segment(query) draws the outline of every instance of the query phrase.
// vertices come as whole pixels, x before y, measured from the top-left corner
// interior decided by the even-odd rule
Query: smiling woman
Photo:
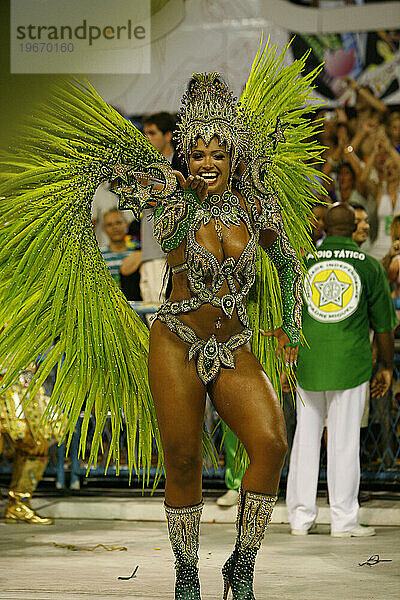
[[[225,145],[221,146],[220,145],[217,137],[213,137],[207,147],[200,137],[191,150],[189,161],[189,168],[192,175],[197,176],[201,176],[206,182],[208,186],[207,191],[211,194],[220,194],[227,189],[228,183],[230,176],[230,158]]]
[[[316,202],[313,190],[322,191],[312,165],[319,161],[321,146],[309,143],[317,126],[304,117],[313,75],[301,77],[306,58],[284,67],[284,55],[276,57],[274,48],[265,47],[258,52],[240,104],[217,73],[195,74],[183,98],[176,141],[191,174],[186,180],[139,131],[103,101],[89,84],[76,82],[55,89],[52,102],[39,113],[19,151],[10,156],[0,190],[6,198],[0,202],[0,217],[4,240],[0,256],[0,322],[6,323],[0,343],[0,364],[12,359],[12,366],[1,383],[10,386],[21,368],[51,347],[27,392],[32,393],[54,366],[58,367],[58,378],[49,404],[49,414],[58,415],[64,432],[72,435],[85,401],[84,437],[92,409],[97,417],[89,461],[95,461],[109,411],[113,428],[111,455],[119,465],[119,431],[126,425],[130,469],[149,468],[154,438],[159,450],[159,470],[166,469],[166,513],[172,548],[176,558],[176,600],[200,600],[197,553],[202,506],[202,470],[203,448],[214,460],[213,447],[202,428],[207,392],[223,420],[242,442],[237,461],[243,459],[245,469],[239,501],[235,549],[223,567],[224,599],[231,588],[236,600],[254,600],[253,581],[256,556],[272,513],[287,445],[283,415],[277,392],[282,369],[292,375],[301,333],[302,251],[312,252],[309,234],[310,205]],[[93,233],[89,210],[94,192],[101,181],[109,181],[122,209],[131,209],[138,218],[145,208],[154,207],[154,234],[168,258],[172,273],[172,294],[157,313],[149,334],[125,301],[101,258]],[[111,236],[120,234],[118,222],[112,219],[108,223]],[[233,173],[241,178],[233,188]]]
[[[172,547],[177,560],[176,598],[201,598],[196,565],[198,556],[190,549],[198,545],[199,522],[202,508],[201,492],[202,452],[201,428],[207,391],[221,417],[242,442],[249,457],[249,465],[243,477],[238,512],[238,537],[235,550],[223,568],[225,599],[231,587],[236,599],[254,598],[252,581],[256,554],[274,506],[280,473],[286,450],[286,437],[282,411],[275,391],[249,345],[253,334],[244,301],[255,281],[258,246],[263,248],[277,272],[283,301],[283,323],[262,334],[277,338],[276,356],[282,355],[288,370],[295,364],[300,331],[300,293],[302,274],[298,257],[289,243],[276,198],[265,177],[270,170],[265,159],[257,159],[257,152],[252,143],[249,127],[230,91],[217,74],[194,74],[182,103],[177,139],[191,174],[187,179],[175,172],[181,188],[172,197],[161,200],[156,209],[154,228],[156,238],[167,253],[173,276],[172,294],[159,310],[150,334],[149,379],[165,454],[166,482],[166,512]],[[277,119],[267,145],[273,150],[284,141],[284,128]],[[242,174],[238,191],[232,190],[232,175],[237,166]],[[258,514],[256,531],[246,537],[254,513]],[[161,370],[160,365],[166,355],[169,361]],[[170,385],[174,387],[174,400],[171,404]]]

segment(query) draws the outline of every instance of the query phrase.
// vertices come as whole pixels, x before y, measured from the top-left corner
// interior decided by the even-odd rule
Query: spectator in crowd
[[[105,213],[112,209],[118,209],[118,200],[115,194],[110,191],[110,182],[104,182],[97,188],[92,202],[91,215],[97,241],[100,248],[108,244],[108,238],[103,227],[103,218]],[[124,212],[124,217],[128,224],[133,221],[133,212],[128,210]]]
[[[398,151],[393,144],[387,133],[385,128],[382,125],[377,132],[376,141],[378,146],[386,153],[387,157],[392,159],[398,169],[400,169],[400,155]]]
[[[400,274],[400,213],[394,216],[390,226],[391,240],[391,246],[388,252],[383,259],[382,263],[388,275],[389,283],[394,283],[398,278]]]
[[[359,537],[375,535],[374,529],[360,526],[358,522],[358,493],[360,478],[359,450],[360,428],[366,397],[366,390],[372,371],[372,363],[369,327],[375,331],[381,363],[371,383],[372,397],[382,397],[387,391],[391,383],[393,364],[393,329],[396,318],[385,271],[378,261],[360,251],[351,237],[356,228],[353,208],[339,203],[329,207],[325,221],[327,236],[319,249],[319,259],[310,254],[307,258],[308,275],[303,312],[303,331],[308,343],[299,348],[297,375],[297,424],[290,461],[286,499],[292,535],[306,535],[314,525],[318,510],[316,504],[321,438],[327,417],[328,441],[327,454],[328,466],[327,475],[331,517],[331,535],[335,537]]]
[[[347,162],[343,162],[339,167],[337,173],[337,187],[335,191],[336,200],[339,202],[356,203],[360,203],[364,205],[364,199],[357,189],[357,183],[356,174],[351,164]]]
[[[158,303],[163,301],[166,293],[162,292],[164,276],[166,272],[166,256],[162,251],[153,234],[153,209],[145,209],[142,216],[140,233],[142,249],[142,263],[140,269],[140,286],[142,298],[144,302],[153,303]],[[144,134],[156,149],[172,164],[174,155],[174,149],[172,140],[174,131],[176,124],[176,119],[172,114],[165,112],[160,112],[147,117],[144,122]]]
[[[326,235],[324,230],[325,224],[325,218],[328,206],[319,203],[314,205],[311,209],[314,217],[311,221],[311,234],[314,245],[318,248],[323,241]]]
[[[349,203],[361,203],[366,207],[371,225],[371,240],[370,253],[380,261],[389,248],[390,244],[390,221],[394,213],[400,211],[400,154],[395,150],[382,125],[376,132],[375,143],[371,153],[366,162],[360,162],[355,175],[357,189],[362,195],[357,199],[350,196]],[[355,155],[354,149],[350,145],[348,149],[348,157]],[[337,194],[338,199],[347,199]]]
[[[359,162],[353,150],[348,150],[347,158],[354,157],[348,162],[343,162],[339,167],[337,173],[337,182],[335,186],[335,190],[332,195],[335,201],[346,202],[352,205],[363,205],[367,213],[369,222],[373,224],[372,236],[375,240],[377,227],[377,216],[376,203],[373,196],[367,191],[363,194],[359,191],[364,189],[358,177],[361,170],[355,164],[355,160]]]
[[[343,158],[344,152],[349,143],[349,135],[346,124],[347,117],[343,109],[334,109],[336,110],[322,111],[316,118],[321,121],[322,128],[317,137],[320,145],[327,147],[323,155],[324,163],[321,168],[322,172],[329,177],[332,177],[332,181],[328,181],[324,180],[324,185],[328,191],[333,190],[335,171]]]
[[[367,212],[365,208],[362,204],[351,204],[354,211],[356,228],[352,235],[353,240],[359,248],[361,248],[365,250],[367,241],[368,241],[370,230],[370,226]]]
[[[396,111],[388,115],[386,130],[387,135],[392,145],[399,154],[400,152],[400,112]]]
[[[334,201],[342,200],[341,196],[343,195],[343,201],[348,201],[347,195],[351,201],[355,201],[368,204],[360,180],[363,165],[356,151],[356,146],[357,142],[356,138],[350,139],[349,128],[344,110],[334,112],[340,115],[335,121],[335,125],[337,136],[337,144],[331,151],[324,155],[325,161],[322,167],[322,172],[326,175],[331,178],[331,181],[325,181],[324,185]],[[324,144],[324,140],[319,139],[320,143]],[[368,207],[368,213],[373,209]],[[365,129],[368,126],[362,125]],[[343,165],[346,165],[345,170]]]
[[[393,290],[392,294],[394,298],[400,298],[400,214],[398,214],[393,217],[390,228],[391,236],[391,246],[388,252],[383,259],[382,263],[387,273],[389,282]],[[395,331],[396,338],[398,336],[400,327],[398,326]],[[400,310],[396,310],[396,314],[400,322]]]
[[[382,260],[385,255],[389,250],[391,245],[390,224],[394,215],[400,212],[400,169],[396,157],[390,152],[386,152],[384,166],[383,176],[378,182],[375,187],[376,190],[375,195],[377,211],[378,225],[377,237],[371,247],[370,253],[379,260]],[[368,164],[365,170],[364,177],[368,176]],[[384,144],[387,146],[388,141],[384,140]],[[400,157],[390,144],[396,155]]]
[[[399,170],[400,168],[400,156],[391,142],[384,128],[380,127],[376,134],[375,144],[371,154],[365,162],[360,163],[361,167],[361,171],[359,175],[359,187],[363,195],[371,194],[374,199],[376,198],[379,190],[379,186],[383,186],[386,172],[386,163],[388,158],[392,159]]]
[[[329,110],[324,109],[316,114],[315,119],[317,121],[321,121],[320,130],[318,134],[318,140],[326,149],[323,154],[324,161],[327,161],[330,156],[334,155],[338,145],[338,125],[342,122],[343,116],[343,111],[335,110],[337,109]],[[336,159],[333,163],[336,164]],[[344,116],[346,121],[345,114]]]
[[[139,238],[137,237],[127,236],[127,223],[125,219],[125,214],[115,208],[106,212],[103,217],[103,228],[109,242],[101,248],[102,255],[106,262],[112,276],[127,298],[129,300],[140,300],[139,280],[140,282],[139,269],[141,261],[141,254]]]
[[[352,145],[359,157],[365,160],[371,153],[375,145],[375,134],[377,129],[382,122],[387,110],[386,105],[378,98],[374,94],[373,90],[367,86],[360,86],[353,78],[348,78],[347,82],[349,86],[355,93],[355,104],[356,116],[349,121],[349,127],[350,133],[353,138]]]

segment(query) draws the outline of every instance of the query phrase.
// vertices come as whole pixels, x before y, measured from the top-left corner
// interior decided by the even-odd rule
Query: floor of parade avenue
[[[0,521],[0,600],[43,600],[122,599],[165,600],[173,598],[173,559],[163,518],[162,498],[80,498],[69,497],[58,499],[38,495],[32,504],[40,513],[57,517],[53,526],[34,526],[26,524],[10,524]],[[376,525],[376,537],[356,538],[332,538],[329,534],[329,515],[325,499],[318,499],[320,509],[315,533],[301,537],[290,536],[283,499],[279,502],[257,561],[255,591],[257,600],[315,600],[386,600],[397,599],[400,586],[400,503],[394,496],[388,500],[375,498],[360,509],[361,523]],[[221,567],[233,547],[235,508],[223,509],[216,506],[214,498],[207,498],[201,529],[200,564],[203,600],[219,600],[222,596]]]

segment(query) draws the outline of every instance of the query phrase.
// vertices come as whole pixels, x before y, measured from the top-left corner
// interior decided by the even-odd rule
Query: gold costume
[[[30,501],[36,488],[42,477],[49,460],[48,455],[48,448],[51,443],[57,441],[57,430],[49,424],[39,427],[42,416],[47,406],[48,398],[42,386],[28,406],[23,409],[21,403],[27,387],[36,369],[32,367],[20,374],[18,381],[0,397],[0,452],[2,452],[5,440],[14,452],[12,475],[5,514],[6,522],[17,522],[22,521],[34,524],[50,524],[54,521],[50,518],[40,516],[31,508]]]

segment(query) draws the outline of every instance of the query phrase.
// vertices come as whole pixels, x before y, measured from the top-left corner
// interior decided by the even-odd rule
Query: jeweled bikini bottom
[[[231,368],[235,368],[233,351],[250,340],[252,336],[252,329],[244,328],[240,333],[232,335],[226,342],[218,342],[214,334],[207,340],[200,339],[192,328],[180,321],[176,316],[165,314],[159,312],[156,317],[167,325],[170,331],[174,333],[183,341],[191,345],[187,354],[190,361],[197,354],[196,366],[198,375],[205,385],[217,376],[221,367]]]

